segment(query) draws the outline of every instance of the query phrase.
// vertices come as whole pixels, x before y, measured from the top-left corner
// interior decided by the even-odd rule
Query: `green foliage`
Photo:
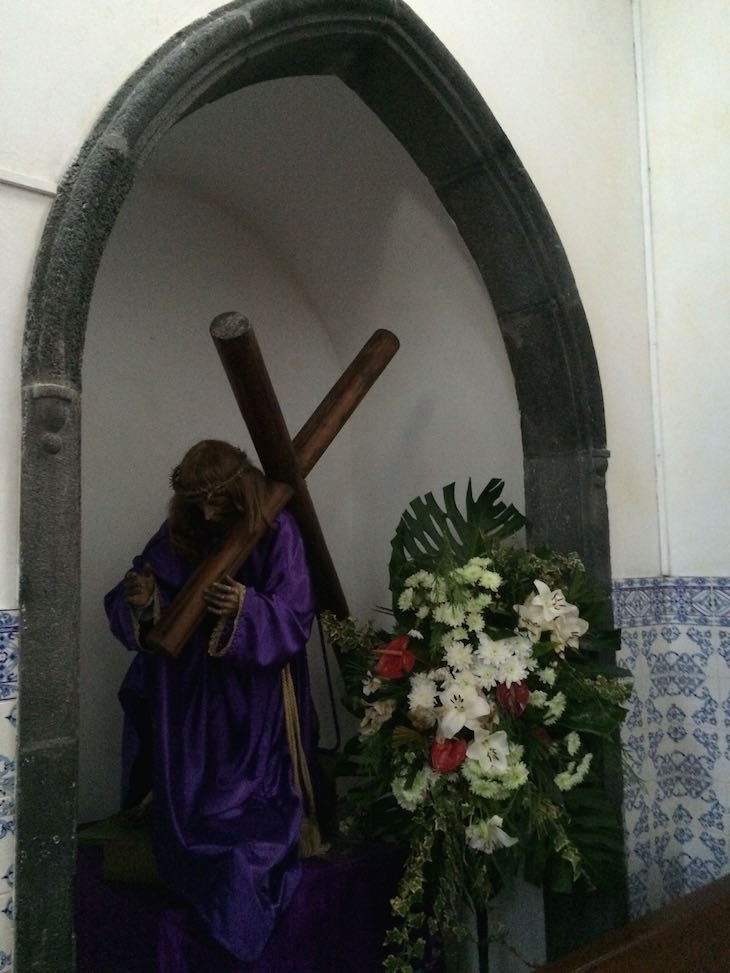
[[[473,497],[471,480],[468,484],[465,505],[465,515],[461,513],[455,499],[455,483],[443,488],[443,506],[439,505],[431,492],[413,500],[402,515],[391,543],[392,548],[389,568],[392,592],[401,590],[406,577],[418,568],[438,571],[447,560],[462,564],[519,531],[525,525],[525,517],[512,505],[507,505],[499,499],[505,483],[497,478],[491,480],[477,498]]]

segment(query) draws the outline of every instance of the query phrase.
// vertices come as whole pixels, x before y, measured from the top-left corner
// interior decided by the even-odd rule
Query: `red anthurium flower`
[[[498,684],[495,691],[497,701],[502,708],[514,719],[519,718],[524,712],[528,704],[530,695],[530,691],[524,682],[516,682],[508,686],[504,683]]]
[[[416,663],[416,658],[409,648],[409,636],[399,636],[386,645],[376,650],[376,654],[379,658],[375,668],[376,673],[384,678],[395,679],[400,678],[410,673]]]
[[[431,746],[431,762],[433,767],[437,772],[442,773],[453,771],[465,761],[467,746],[467,740],[452,738],[453,739],[437,740]]]

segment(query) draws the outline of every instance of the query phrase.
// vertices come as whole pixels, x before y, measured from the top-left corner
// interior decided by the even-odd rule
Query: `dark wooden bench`
[[[541,967],[537,973],[730,973],[730,876],[720,879],[602,937],[561,959]]]

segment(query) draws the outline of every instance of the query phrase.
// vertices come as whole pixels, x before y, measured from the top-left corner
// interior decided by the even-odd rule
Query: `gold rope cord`
[[[302,857],[310,857],[324,854],[328,847],[322,842],[316,817],[316,811],[310,773],[302,744],[299,717],[295,692],[289,664],[282,669],[282,686],[287,740],[292,761],[294,787],[298,795],[303,798],[305,815],[300,836],[300,853]]]

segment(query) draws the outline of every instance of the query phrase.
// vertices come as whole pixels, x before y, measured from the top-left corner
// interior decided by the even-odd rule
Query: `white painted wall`
[[[645,74],[651,220],[656,307],[656,352],[661,458],[664,487],[659,501],[665,506],[666,572],[671,575],[730,575],[730,396],[728,327],[730,323],[730,56],[730,2],[705,2],[698,7],[673,0],[644,0],[640,8]]]
[[[21,444],[21,412],[19,375],[26,296],[32,269],[32,254],[38,247],[47,212],[48,198],[0,183],[0,328],[0,466],[2,473],[0,480],[0,607],[17,608],[18,598],[19,493]]]

